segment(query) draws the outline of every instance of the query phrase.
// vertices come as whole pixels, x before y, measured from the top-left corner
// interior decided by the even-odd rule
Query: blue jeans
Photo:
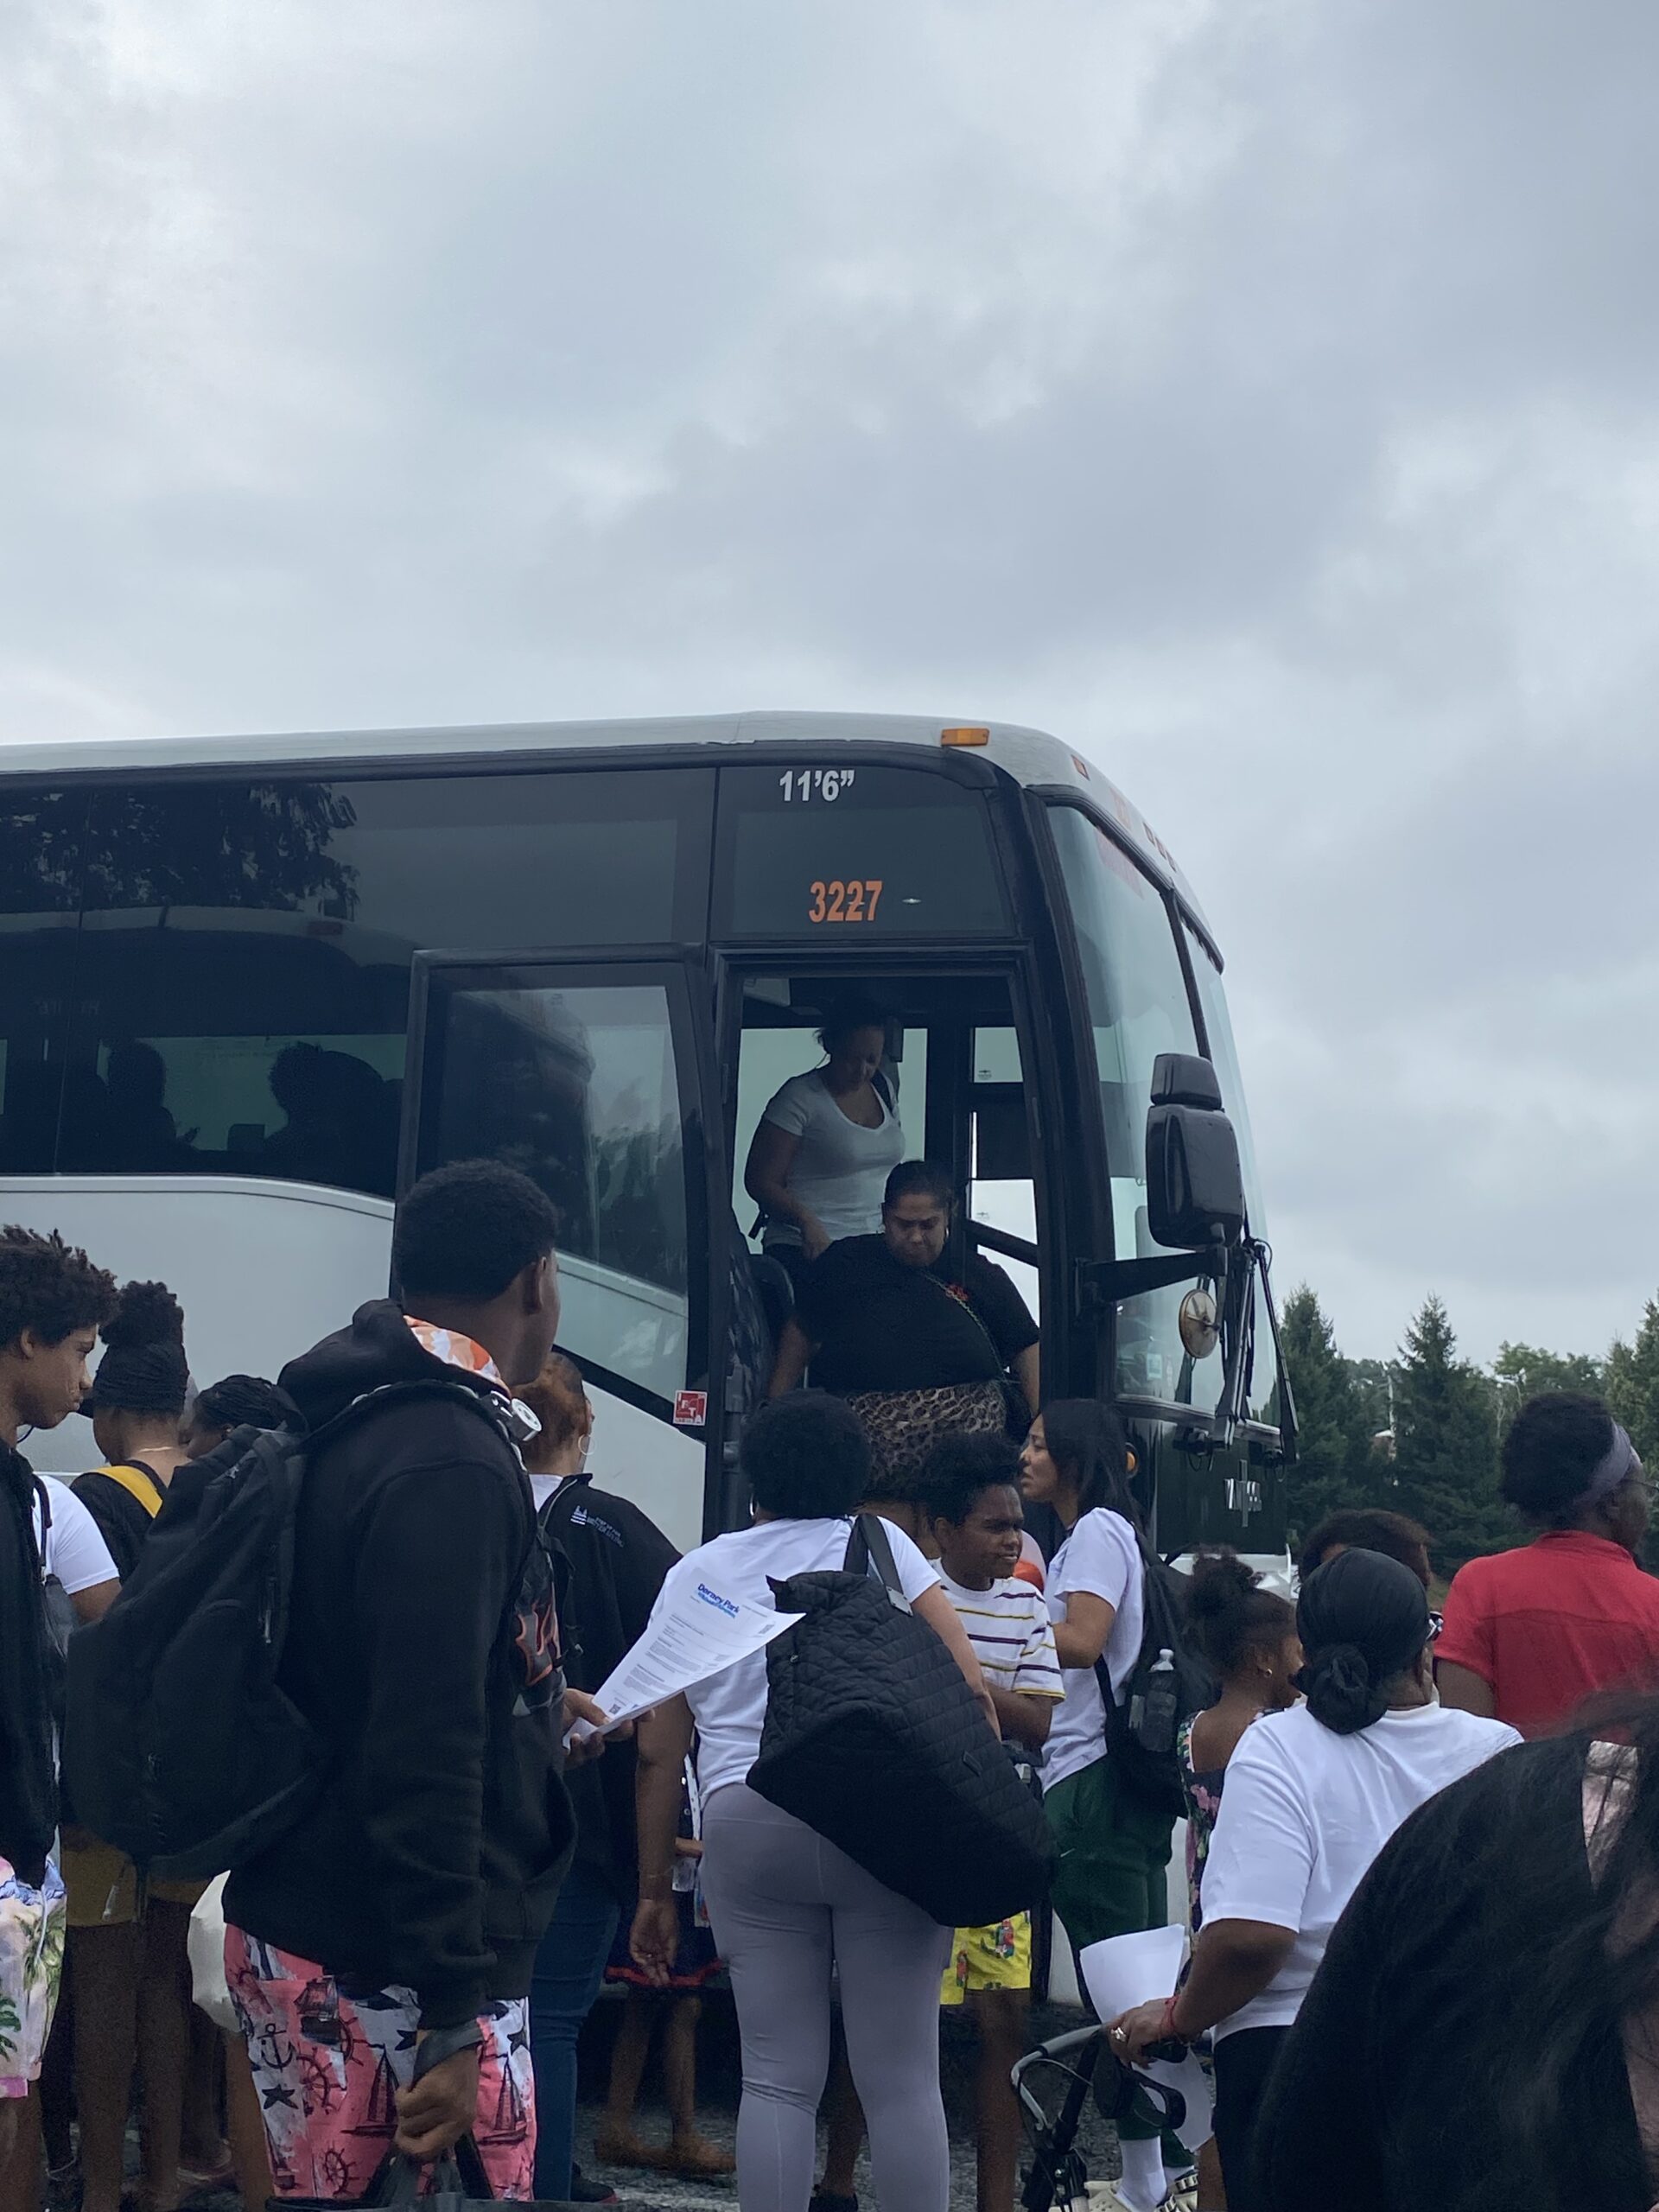
[[[572,1865],[560,1890],[554,1916],[537,1955],[531,1990],[531,2036],[534,2069],[537,2137],[535,2163],[535,2194],[538,2199],[567,2200],[570,2195],[577,2083],[577,2042],[580,2031],[598,1995],[621,1911],[614,1892],[593,1872],[578,1862]]]

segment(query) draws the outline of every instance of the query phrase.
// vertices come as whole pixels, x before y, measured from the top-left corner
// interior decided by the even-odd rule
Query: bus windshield
[[[1098,1080],[1110,1186],[1114,1254],[1118,1260],[1162,1255],[1147,1227],[1145,1134],[1154,1062],[1161,1052],[1197,1053],[1198,1042],[1169,908],[1160,890],[1093,821],[1075,807],[1053,806],[1048,817],[1068,893],[1084,979]],[[1179,1283],[1130,1296],[1118,1308],[1116,1387],[1125,1395],[1185,1405],[1194,1403],[1193,1363],[1184,1354],[1178,1327],[1179,1308],[1187,1286]]]

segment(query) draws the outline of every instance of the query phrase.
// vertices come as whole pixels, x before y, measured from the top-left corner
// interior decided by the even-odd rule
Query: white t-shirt
[[[842,1567],[853,1524],[849,1517],[769,1521],[721,1535],[685,1555],[670,1572],[653,1611],[652,1620],[690,1584],[752,1606],[774,1604],[767,1580]],[[717,1789],[745,1780],[759,1752],[767,1699],[766,1653],[763,1650],[748,1656],[687,1693],[698,1732],[697,1777],[704,1803]],[[938,1574],[909,1537],[889,1523],[886,1524],[904,1594],[912,1600],[938,1582]]]
[[[1050,1563],[1044,1592],[1050,1619],[1058,1624],[1065,1618],[1067,1592],[1090,1592],[1116,1609],[1104,1654],[1115,1692],[1120,1694],[1139,1656],[1144,1630],[1145,1571],[1135,1533],[1122,1515],[1098,1507],[1082,1516]],[[1105,1754],[1105,1714],[1094,1669],[1063,1670],[1064,1699],[1052,1726],[1042,1768],[1045,1787],[1051,1789]]]
[[[51,1523],[42,1537],[39,1494],[31,1502],[36,1546],[41,1549],[43,1575],[54,1575],[71,1598],[99,1584],[118,1580],[117,1569],[96,1521],[87,1508],[67,1484],[52,1477],[41,1477],[48,1492]]]
[[[868,1128],[850,1120],[837,1103],[817,1071],[789,1079],[775,1094],[764,1110],[762,1120],[798,1137],[800,1142],[786,1178],[791,1194],[821,1221],[832,1241],[879,1231],[886,1181],[906,1155],[903,1131],[895,1109],[884,1104],[880,1124]],[[767,1223],[765,1244],[800,1244],[802,1232],[792,1220]],[[898,1094],[895,1072],[884,1065],[882,1076],[894,1101]]]
[[[1337,1922],[1370,1866],[1396,1829],[1423,1802],[1522,1738],[1507,1724],[1432,1705],[1386,1713],[1371,1726],[1346,1737],[1327,1730],[1303,1706],[1259,1719],[1247,1730],[1233,1755],[1204,1871],[1204,1918],[1206,1929],[1224,1919],[1254,1921],[1294,1930],[1297,1942],[1268,1989],[1218,2024],[1215,2035],[1293,2024]]]
[[[1000,1580],[982,1592],[958,1584],[940,1567],[938,1580],[962,1622],[988,1688],[994,1690],[1058,1701],[1063,1693],[1053,1632],[1041,1591],[1016,1578]]]

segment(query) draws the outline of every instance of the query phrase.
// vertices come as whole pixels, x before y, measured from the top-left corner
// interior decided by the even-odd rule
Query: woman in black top
[[[918,1473],[931,1448],[945,1433],[1019,1433],[1040,1403],[1039,1329],[1007,1273],[973,1252],[957,1273],[945,1261],[956,1202],[949,1173],[931,1162],[909,1161],[894,1169],[887,1184],[880,1235],[847,1237],[832,1245],[808,1274],[781,1339],[769,1395],[779,1398],[798,1387],[810,1366],[811,1383],[849,1400],[866,1426],[880,1478]],[[1012,1372],[1026,1404],[1010,1412],[1004,1379]]]
[[[117,2212],[123,2196],[124,2140],[134,2065],[141,2034],[143,2050],[143,2197],[162,2207],[176,2202],[192,2062],[188,1921],[199,1886],[144,1883],[129,1861],[82,1829],[65,1827],[63,1866],[69,1897],[68,1965],[74,2000],[75,2064],[86,2212]],[[101,1332],[105,1348],[86,1404],[106,1466],[79,1477],[72,1486],[99,1526],[122,1580],[130,1576],[174,1473],[189,1458],[179,1439],[188,1384],[181,1308],[163,1283],[129,1282]],[[216,2171],[226,2158],[205,2094],[192,2097],[192,2168]]]
[[[1262,2202],[1277,2212],[1324,2212],[1339,2196],[1344,2212],[1411,2212],[1432,2203],[1465,2212],[1647,2211],[1659,2198],[1659,1699],[1609,1726],[1628,1741],[1618,1748],[1585,1732],[1510,1749],[1421,1808],[1387,1845],[1341,1920],[1276,2066],[1257,2133]]]

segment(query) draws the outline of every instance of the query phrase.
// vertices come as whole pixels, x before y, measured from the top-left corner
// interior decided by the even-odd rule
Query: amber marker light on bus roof
[[[988,744],[991,732],[988,727],[946,727],[941,732],[941,743],[947,747],[980,747]]]

